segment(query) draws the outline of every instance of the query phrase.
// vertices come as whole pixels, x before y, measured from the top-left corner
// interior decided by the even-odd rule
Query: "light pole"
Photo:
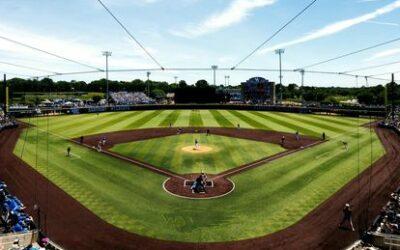
[[[147,94],[149,98],[150,96],[150,84],[149,86],[150,82],[150,78],[151,72],[148,71],[146,74],[147,74]]]
[[[175,84],[177,84],[178,76],[176,76],[174,77],[175,81]]]
[[[212,65],[211,67],[213,71],[213,81],[214,87],[216,84],[216,71],[218,68],[218,66],[216,65]]]
[[[282,77],[283,79],[282,72],[282,54],[286,51],[283,49],[279,49],[275,50],[275,53],[279,55],[279,67],[280,77],[279,75],[280,83],[280,103],[282,104]]]
[[[102,55],[106,57],[106,102],[108,106],[109,103],[109,90],[108,73],[108,56],[109,58],[112,54],[113,53],[109,51],[106,51],[102,52]]]
[[[299,71],[301,75],[301,92],[300,90],[301,94],[300,92],[301,97],[300,97],[302,105],[304,103],[304,99],[303,95],[304,91],[304,77],[305,71],[304,69],[300,69]]]
[[[8,96],[8,92],[7,77],[5,73],[3,76],[3,83],[4,99],[4,111],[5,115],[8,115],[9,107]],[[24,95],[25,97],[25,94]]]
[[[228,87],[230,84],[230,76],[229,75],[225,75],[225,85],[224,83],[225,87]]]
[[[229,81],[230,77],[229,75],[225,75],[225,82],[223,90],[224,89],[225,102],[227,102],[228,96],[228,91],[227,89],[229,85]]]

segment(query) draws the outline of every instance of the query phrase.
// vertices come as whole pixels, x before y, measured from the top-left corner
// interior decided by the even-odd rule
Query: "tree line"
[[[346,99],[357,99],[359,103],[367,105],[383,105],[386,101],[400,104],[400,86],[394,82],[393,84],[381,85],[370,87],[353,88],[335,87],[312,87],[306,86],[302,88],[295,84],[290,84],[286,86],[277,84],[276,89],[277,100],[281,99],[285,100],[313,102],[329,104],[337,104]],[[230,89],[237,89],[241,86],[212,86],[205,80],[200,80],[190,86],[186,81],[182,80],[177,83],[170,83],[163,81],[145,81],[138,79],[130,81],[117,81],[109,80],[109,91],[146,92],[150,91],[150,97],[157,99],[165,98],[167,93],[175,93],[175,103],[217,103],[229,100],[225,90]],[[79,81],[54,81],[50,78],[46,78],[39,80],[30,80],[18,78],[6,80],[10,90],[10,96],[18,92],[45,92],[49,93],[62,92],[92,92],[105,93],[106,89],[106,80],[102,79],[89,82]],[[4,100],[4,93],[3,88],[0,88],[0,99]]]

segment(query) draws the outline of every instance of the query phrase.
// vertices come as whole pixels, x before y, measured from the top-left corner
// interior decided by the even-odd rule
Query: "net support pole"
[[[390,76],[392,76],[391,87],[390,100],[391,98],[391,108],[392,118],[394,121],[395,112],[394,112],[395,110],[394,97],[394,93],[395,89],[394,91],[395,86],[394,77],[394,73]]]
[[[4,101],[3,99],[4,107],[4,113],[7,115],[9,112],[9,89],[7,83],[7,78],[5,73],[3,76],[3,85]]]

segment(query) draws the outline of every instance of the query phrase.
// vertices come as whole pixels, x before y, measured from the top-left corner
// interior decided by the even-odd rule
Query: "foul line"
[[[118,159],[126,161],[132,163],[137,166],[140,167],[150,170],[159,174],[161,174],[170,177],[174,177],[182,180],[186,180],[186,179],[179,175],[174,174],[170,172],[154,167],[130,158],[117,154],[111,152],[107,150],[101,150],[101,153],[103,153],[111,156]],[[70,138],[65,137],[55,133],[48,131],[45,130],[38,127],[34,127],[43,132],[48,133],[59,138],[66,140],[73,143],[77,145],[80,145],[92,150],[96,151],[98,150],[94,148],[90,145],[82,143],[82,144]],[[70,154],[73,155],[75,154]]]
[[[174,177],[182,180],[186,180],[186,179],[179,175],[177,175],[159,168],[157,168],[139,161],[135,160],[131,158],[126,157],[119,154],[114,153],[107,150],[103,150],[100,152],[107,154],[116,158],[124,160],[134,164],[135,165],[146,169],[151,170],[157,173],[168,176],[169,177]],[[89,148],[95,150],[95,149],[89,146]],[[78,142],[73,141],[76,143]]]

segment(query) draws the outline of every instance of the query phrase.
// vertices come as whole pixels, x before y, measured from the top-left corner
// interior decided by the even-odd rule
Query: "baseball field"
[[[224,242],[254,238],[273,233],[288,227],[299,221],[385,154],[385,150],[375,132],[366,125],[373,120],[368,119],[330,116],[251,111],[220,110],[158,110],[154,111],[136,111],[30,118],[22,119],[31,126],[22,132],[14,150],[15,154],[45,177],[103,220],[117,227],[136,234],[163,240],[186,242]],[[269,159],[275,155],[281,155],[253,168],[227,176],[234,184],[234,190],[228,194],[214,199],[187,199],[171,195],[162,188],[168,176],[140,167],[129,161],[94,150],[89,146],[80,145],[71,140],[81,137],[109,135],[123,131],[154,129],[203,128],[212,128],[209,137],[203,133],[184,133],[123,142],[110,146],[109,151],[121,156],[137,160],[176,175],[204,172],[215,175],[261,159]],[[298,131],[300,136],[317,142],[293,151],[275,142],[213,134],[213,128],[226,128],[237,130],[271,131],[285,135],[288,140]],[[195,139],[199,140],[201,148],[208,149],[203,152],[191,152]],[[66,157],[67,147],[71,147],[71,157]],[[326,141],[321,141],[321,133],[326,133]],[[343,142],[347,142],[348,148],[344,147]]]

